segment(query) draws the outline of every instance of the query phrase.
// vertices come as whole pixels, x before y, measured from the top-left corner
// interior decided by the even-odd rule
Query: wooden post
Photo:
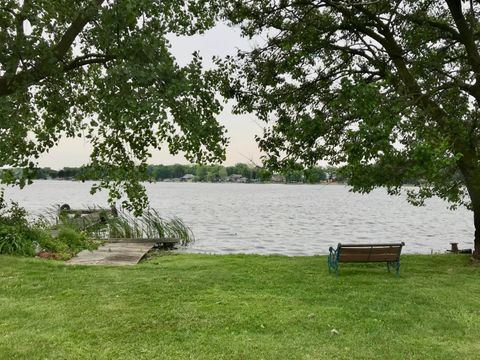
[[[459,251],[458,247],[458,243],[453,242],[449,244],[451,244],[451,252],[454,253],[458,253]]]

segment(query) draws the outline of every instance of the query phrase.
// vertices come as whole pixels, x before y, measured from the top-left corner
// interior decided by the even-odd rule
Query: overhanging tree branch
[[[63,68],[66,72],[89,64],[104,64],[117,58],[113,55],[99,54],[87,54],[76,58],[64,66]]]
[[[474,32],[467,22],[463,14],[462,9],[461,0],[446,0],[447,4],[453,19],[456,25],[459,32],[460,36],[459,40],[464,46],[467,53],[467,57],[470,64],[475,74],[476,82],[476,86],[480,86],[480,55],[476,43],[475,44]],[[476,101],[480,101],[480,97],[478,96]],[[479,90],[479,94],[480,96],[480,89]]]
[[[424,14],[420,15],[416,14],[409,14],[402,16],[405,20],[421,26],[427,25],[441,31],[440,34],[449,35],[448,39],[449,38],[459,41],[461,41],[461,35],[452,27],[446,23],[432,18]]]
[[[57,67],[59,62],[61,62],[70,49],[77,36],[82,32],[85,27],[98,13],[100,7],[104,0],[95,0],[85,9],[75,19],[70,25],[58,41],[50,50],[46,51],[46,56],[31,68],[12,75],[6,74],[0,78],[0,97],[12,94],[20,88],[24,88],[41,80],[53,73]]]
[[[87,24],[97,15],[99,7],[105,0],[95,0],[92,5],[88,7],[76,18],[65,32],[58,43],[54,46],[53,51],[58,60],[62,59],[66,54],[71,47],[75,39],[82,31]]]

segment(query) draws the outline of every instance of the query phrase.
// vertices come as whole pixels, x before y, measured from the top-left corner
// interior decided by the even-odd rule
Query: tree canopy
[[[62,137],[87,137],[93,146],[90,167],[96,170],[101,180],[97,187],[108,187],[111,199],[116,199],[126,194],[132,200],[124,205],[139,211],[146,203],[146,196],[140,183],[151,149],[167,146],[173,155],[181,151],[193,162],[223,161],[227,141],[224,129],[215,119],[222,107],[215,97],[216,89],[215,73],[202,70],[200,57],[196,54],[189,66],[179,67],[169,49],[168,34],[188,35],[204,31],[214,24],[216,9],[208,0],[163,1],[121,0],[58,1],[6,0],[0,3],[0,138],[0,167],[25,167],[21,180],[5,171],[3,182],[18,182],[22,185],[32,177],[39,157],[57,144]]]
[[[251,52],[243,52],[221,64],[230,75],[224,92],[238,101],[237,111],[253,112],[270,124],[257,142],[267,154],[268,162],[273,169],[299,165],[310,167],[322,159],[343,166],[343,171],[355,191],[367,192],[378,186],[385,186],[391,194],[399,193],[401,185],[411,178],[423,180],[419,189],[409,191],[411,201],[418,204],[428,197],[436,195],[451,202],[453,206],[465,205],[474,211],[475,227],[475,256],[480,258],[480,170],[479,161],[480,41],[479,4],[472,1],[451,0],[441,1],[419,0],[346,0],[257,0],[253,1],[231,1],[224,14],[232,24],[240,25],[245,36],[255,38],[259,45]]]
[[[112,200],[128,195],[127,208],[140,211],[147,201],[141,184],[151,149],[167,146],[172,153],[184,152],[192,163],[224,160],[227,141],[224,129],[215,119],[222,107],[215,96],[218,89],[218,72],[202,70],[200,57],[196,54],[189,65],[180,68],[170,52],[167,34],[188,35],[204,31],[214,25],[219,13],[232,24],[241,26],[244,35],[255,38],[259,45],[252,51],[218,62],[228,76],[222,89],[225,95],[237,99],[237,112],[253,112],[270,124],[258,141],[272,170],[312,168],[322,159],[341,166],[354,190],[366,192],[383,185],[394,195],[408,179],[422,179],[418,191],[410,191],[410,200],[416,204],[433,195],[473,209],[475,226],[475,256],[480,258],[480,169],[479,162],[480,40],[479,5],[474,1],[451,0],[233,0],[227,1],[183,0],[148,1],[144,0],[33,1],[5,0],[0,5],[0,167],[25,168],[20,179],[7,171],[3,171],[3,181],[23,184],[33,176],[40,155],[55,146],[62,137],[86,137],[93,146],[90,166],[101,179],[97,187],[109,187]]]

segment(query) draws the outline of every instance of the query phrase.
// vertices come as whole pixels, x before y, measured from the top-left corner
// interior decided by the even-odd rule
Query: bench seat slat
[[[341,262],[390,262],[397,261],[399,257],[395,254],[374,254],[369,257],[359,254],[353,254],[343,255],[341,254],[339,258],[340,263]]]

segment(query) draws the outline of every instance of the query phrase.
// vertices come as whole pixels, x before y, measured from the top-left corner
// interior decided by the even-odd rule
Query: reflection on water
[[[404,251],[411,253],[427,253],[446,250],[452,241],[459,242],[460,248],[473,247],[473,215],[464,208],[454,211],[447,210],[445,203],[438,199],[431,199],[424,208],[413,207],[406,202],[404,197],[391,197],[383,190],[377,190],[367,195],[349,193],[347,186],[335,185],[230,184],[177,183],[146,184],[151,206],[167,217],[179,216],[192,228],[198,241],[187,251],[213,253],[242,253],[304,255],[325,254],[330,246],[334,246],[338,243],[393,242],[405,241],[406,245]],[[90,183],[63,181],[38,181],[23,190],[16,188],[6,188],[6,197],[17,201],[33,213],[38,214],[55,204],[67,203],[74,207],[106,205],[106,194],[89,195]]]

